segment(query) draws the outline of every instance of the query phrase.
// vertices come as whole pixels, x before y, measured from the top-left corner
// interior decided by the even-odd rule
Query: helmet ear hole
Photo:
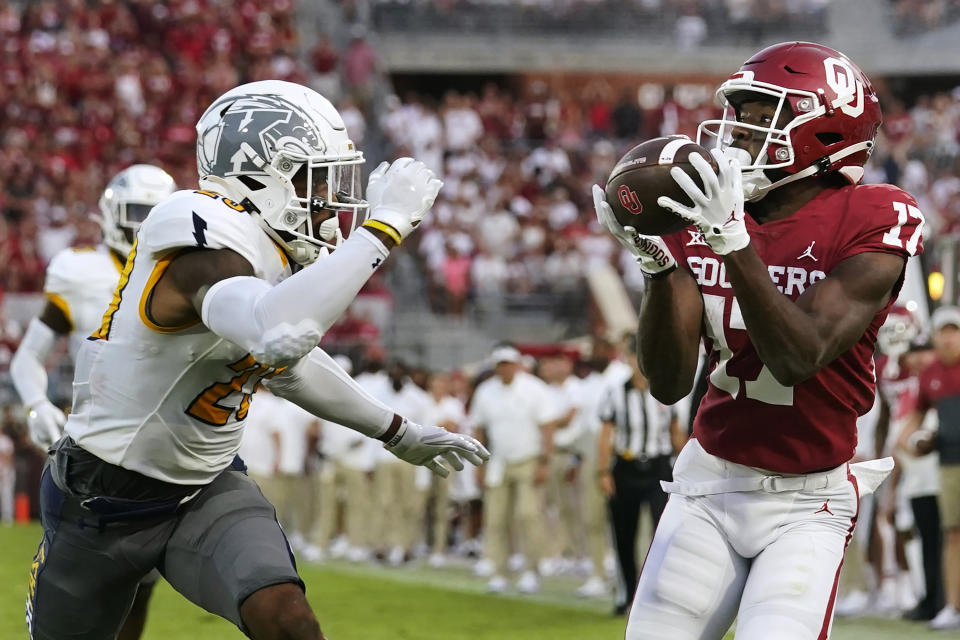
[[[814,135],[824,146],[829,146],[845,140],[842,134],[833,132],[819,132]]]
[[[252,191],[257,191],[265,188],[266,187],[263,183],[248,175],[240,175],[236,178],[245,185],[249,189]]]

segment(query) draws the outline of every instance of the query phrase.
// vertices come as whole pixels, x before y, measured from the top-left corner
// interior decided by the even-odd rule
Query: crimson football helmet
[[[806,42],[788,42],[773,45],[755,54],[718,88],[717,97],[724,107],[723,119],[705,121],[699,124],[697,142],[707,147],[730,148],[733,129],[748,129],[766,137],[758,157],[741,161],[746,200],[759,200],[770,190],[808,176],[837,170],[853,184],[860,181],[882,119],[878,96],[866,75],[844,54],[822,45]],[[738,106],[747,99],[770,98],[778,105],[769,127],[737,122]],[[791,175],[774,182],[763,172],[768,169],[779,169]],[[782,128],[776,127],[780,114],[787,108],[793,118]]]

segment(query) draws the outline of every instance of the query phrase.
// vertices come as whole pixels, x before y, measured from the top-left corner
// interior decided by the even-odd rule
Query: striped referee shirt
[[[675,412],[671,407],[661,404],[651,396],[648,390],[637,390],[631,377],[624,382],[609,387],[600,406],[600,420],[615,424],[615,432],[613,451],[615,455],[627,459],[639,459],[644,460],[660,456],[671,455],[673,451],[670,435],[670,425],[675,416]]]

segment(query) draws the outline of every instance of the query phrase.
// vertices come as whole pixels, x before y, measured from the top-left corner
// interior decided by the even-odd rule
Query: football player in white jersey
[[[112,296],[137,229],[151,208],[177,190],[173,178],[163,170],[153,165],[137,164],[123,170],[110,181],[99,202],[100,214],[95,217],[103,228],[103,245],[64,249],[56,254],[47,267],[44,291],[47,300],[41,314],[31,321],[21,343],[10,364],[13,383],[27,411],[30,436],[37,445],[47,448],[60,438],[66,417],[47,397],[47,375],[45,363],[58,337],[69,337],[69,355],[74,362],[81,344],[99,325]]]
[[[246,474],[236,454],[253,392],[260,383],[312,413],[378,439],[399,458],[446,475],[441,459],[459,471],[465,460],[480,465],[490,454],[474,439],[405,420],[368,395],[316,344],[395,245],[411,234],[433,202],[442,184],[423,164],[405,157],[372,172],[363,201],[358,179],[363,157],[350,140],[338,112],[326,99],[306,87],[281,81],[262,81],[236,87],[216,100],[197,122],[200,190],[177,192],[156,206],[139,230],[113,298],[99,327],[79,351],[72,411],[42,479],[43,538],[31,571],[27,615],[33,639],[113,639],[141,576],[156,567],[174,588],[198,605],[235,623],[251,638],[323,639],[273,509]]]
[[[66,415],[47,397],[47,375],[45,363],[58,337],[68,337],[70,358],[75,362],[80,345],[97,328],[114,292],[137,229],[153,206],[176,191],[174,180],[167,172],[153,165],[137,164],[123,170],[110,180],[99,202],[100,215],[95,216],[103,230],[103,244],[94,247],[68,248],[56,254],[47,268],[44,290],[47,301],[40,315],[32,320],[10,365],[13,383],[27,411],[29,432],[32,440],[42,448],[48,448],[61,437]],[[117,640],[135,640],[141,636],[146,620],[147,603],[159,576],[153,571],[139,585],[134,602]]]

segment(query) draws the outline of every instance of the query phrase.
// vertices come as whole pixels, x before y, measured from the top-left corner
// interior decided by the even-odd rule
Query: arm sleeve
[[[37,318],[32,318],[19,346],[10,363],[10,372],[13,383],[24,405],[30,407],[47,398],[47,388],[48,378],[44,364],[56,340],[56,335],[53,330]]]
[[[393,420],[394,412],[368,394],[327,354],[319,348],[313,348],[310,353],[296,364],[274,377],[264,381],[266,386],[276,395],[290,401],[319,418],[345,426],[372,438],[377,438],[385,433]]]
[[[357,229],[345,243],[330,254],[275,286],[254,277],[232,277],[217,283],[203,297],[201,319],[211,331],[247,350],[260,362],[273,367],[299,360],[318,344],[322,336],[344,311],[386,256],[388,252],[381,242],[363,229]]]

